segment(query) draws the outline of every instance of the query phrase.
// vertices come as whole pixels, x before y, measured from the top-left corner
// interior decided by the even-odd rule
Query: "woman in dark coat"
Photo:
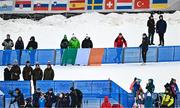
[[[29,61],[27,61],[25,67],[23,69],[23,79],[26,80],[31,80],[33,68],[31,66]]]
[[[36,89],[36,80],[42,80],[43,74],[43,72],[41,68],[40,67],[39,63],[36,63],[35,68],[32,73],[33,79],[34,89]]]
[[[4,70],[4,81],[8,81],[13,79],[11,78],[12,76],[12,73],[11,66],[12,68],[11,64],[8,64],[6,68]]]
[[[21,59],[22,51],[24,48],[24,43],[21,36],[19,36],[18,39],[15,44],[15,50],[19,50],[18,53],[19,51],[18,56],[17,58],[18,60],[19,65],[21,63]]]
[[[44,76],[43,80],[53,80],[54,78],[54,70],[52,68],[50,62],[49,64],[48,62],[47,67],[44,71]]]
[[[140,46],[140,47],[142,51],[143,64],[144,63],[146,63],[146,57],[148,49],[149,41],[148,37],[147,37],[146,33],[143,33],[142,42]]]
[[[16,59],[11,69],[12,73],[12,80],[19,80],[20,78],[21,70],[18,64],[17,60]]]
[[[148,36],[150,41],[149,45],[154,45],[153,41],[154,41],[155,25],[155,22],[152,14],[149,18],[148,23],[147,21],[148,31]]]

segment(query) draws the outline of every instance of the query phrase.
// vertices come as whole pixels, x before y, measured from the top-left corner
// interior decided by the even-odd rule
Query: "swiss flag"
[[[146,9],[150,8],[150,0],[135,0],[134,4],[135,2],[134,6],[134,9]]]
[[[105,9],[108,10],[114,9],[114,4],[115,6],[114,0],[105,0]]]

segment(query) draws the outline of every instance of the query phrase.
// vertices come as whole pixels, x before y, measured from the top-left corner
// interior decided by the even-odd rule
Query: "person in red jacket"
[[[112,108],[111,105],[111,103],[109,101],[108,96],[105,96],[104,98],[104,102],[102,103],[101,108]]]
[[[121,54],[123,46],[124,44],[124,47],[127,47],[127,43],[122,34],[123,33],[119,33],[118,37],[115,39],[114,44],[114,48],[116,48],[117,54],[115,58],[114,59],[115,63],[120,63],[121,61],[120,57],[121,59]],[[118,61],[119,62],[117,62],[117,61],[118,58]]]

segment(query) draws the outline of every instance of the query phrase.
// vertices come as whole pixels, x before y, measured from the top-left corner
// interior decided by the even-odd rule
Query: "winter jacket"
[[[74,38],[70,40],[69,43],[69,48],[80,48],[80,43],[78,39],[74,39]]]
[[[63,49],[68,48],[69,42],[65,37],[61,42],[60,47]]]
[[[69,93],[66,93],[63,99],[64,105],[65,108],[71,107],[70,106],[70,100]]]
[[[55,108],[64,108],[65,104],[64,106],[64,102],[63,98],[57,97],[56,100]]]
[[[27,64],[23,69],[23,79],[26,80],[31,80],[33,70],[31,66],[27,66]]]
[[[155,87],[153,83],[153,80],[151,78],[151,83],[148,83],[146,86],[147,92],[150,92],[152,94],[154,91]]]
[[[166,94],[163,96],[161,105],[164,107],[172,107],[172,106],[174,103],[174,99],[172,95],[168,93],[164,93]]]
[[[35,107],[39,107],[39,101],[41,94],[41,92],[35,92],[33,95],[33,106]]]
[[[170,85],[172,93],[172,96],[175,98],[176,97],[178,92],[179,92],[179,89],[176,83],[172,83],[174,82],[172,81],[171,80]]]
[[[42,69],[40,68],[35,68],[32,72],[33,80],[42,80],[43,74]]]
[[[141,86],[140,88],[140,83],[139,85],[136,81],[133,86],[133,92],[135,92],[135,93],[140,90]]]
[[[54,70],[51,68],[46,68],[44,71],[44,75],[43,80],[53,80],[54,78]]]
[[[155,23],[154,19],[149,19],[147,23],[148,29],[148,33],[154,33],[155,31]]]
[[[159,20],[156,24],[156,32],[160,34],[164,34],[165,33],[167,28],[167,24],[165,20]]]
[[[14,94],[13,97],[15,98],[12,102],[12,103],[17,102],[19,108],[22,108],[23,105],[24,107],[25,104],[24,97],[23,93],[19,92],[16,96]],[[21,107],[20,107],[20,106],[21,106]]]
[[[7,66],[4,70],[4,81],[7,81],[12,80],[12,73],[11,68],[10,70]]]
[[[112,108],[111,105],[111,103],[109,101],[108,96],[105,96],[104,98],[104,102],[102,103],[101,108]]]
[[[123,43],[125,47],[127,47],[127,43],[125,39],[123,38],[125,37],[119,37],[119,36],[115,39],[114,44],[115,49],[116,48],[120,48],[123,47]]]
[[[93,48],[93,44],[91,40],[90,41],[90,36],[87,40],[86,37],[82,42],[82,48]]]
[[[17,65],[13,65],[11,69],[12,73],[12,80],[19,80],[20,78],[21,70],[19,66]]]
[[[3,43],[2,42],[2,46],[4,46],[4,50],[12,50],[12,48],[14,45],[13,41],[10,39],[5,39]]]
[[[46,102],[45,101],[45,106],[49,108],[50,107],[52,107],[52,105],[55,101],[56,100],[55,96],[53,92],[51,93],[47,92],[45,96]]]
[[[17,40],[15,44],[15,49],[18,50],[23,50],[24,48],[24,42],[22,41]]]
[[[148,50],[149,40],[147,36],[145,37],[143,37],[142,42],[140,46],[142,49],[143,50]]]
[[[71,100],[71,106],[73,107],[77,105],[81,105],[82,103],[82,101],[83,95],[81,91],[77,89],[73,89],[75,90],[72,90],[70,94]]]
[[[36,42],[34,37],[31,37],[31,39],[28,44],[26,48],[26,49],[31,50],[33,50],[38,48],[38,43]]]

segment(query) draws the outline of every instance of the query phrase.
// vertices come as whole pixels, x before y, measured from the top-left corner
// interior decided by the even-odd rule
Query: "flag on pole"
[[[49,5],[49,1],[47,0],[35,0],[34,3],[34,9],[32,10],[37,11],[48,11]]]
[[[16,0],[15,3],[15,10],[18,11],[31,11],[31,0]]]
[[[121,9],[119,10],[124,9],[132,9],[133,2],[131,1],[133,0],[117,0],[117,8],[116,6],[117,10]]]
[[[52,0],[51,3],[51,10],[55,11],[62,10],[67,10],[67,0]]]

